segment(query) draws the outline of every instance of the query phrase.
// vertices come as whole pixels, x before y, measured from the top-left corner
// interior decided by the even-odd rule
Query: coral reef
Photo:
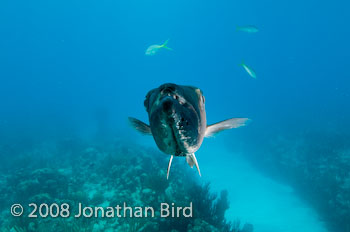
[[[8,161],[12,164],[25,161],[26,163],[18,168],[7,169],[0,172],[0,225],[3,231],[9,232],[44,231],[70,232],[83,231],[88,232],[111,231],[169,231],[176,232],[187,231],[194,232],[199,231],[252,232],[253,228],[246,224],[242,229],[238,222],[231,223],[226,221],[225,213],[229,206],[226,191],[222,191],[219,195],[211,192],[209,183],[202,183],[189,172],[180,161],[174,162],[172,172],[168,181],[166,177],[167,156],[151,149],[118,142],[108,149],[104,146],[87,146],[80,142],[65,141],[54,146],[35,147],[32,152],[28,151],[18,156],[19,162],[14,158]],[[42,218],[14,217],[10,216],[9,207],[15,202],[27,206],[30,202],[51,204],[55,203],[59,204],[67,203],[71,206],[77,206],[79,202],[86,206],[99,206],[103,207],[120,205],[125,202],[130,206],[147,206],[159,209],[160,202],[173,203],[180,206],[188,206],[191,201],[193,205],[193,217],[173,217],[161,218],[157,210],[154,217],[140,218],[131,217],[95,218],[76,218],[72,216],[68,218]],[[29,214],[29,208],[25,207],[25,215]]]

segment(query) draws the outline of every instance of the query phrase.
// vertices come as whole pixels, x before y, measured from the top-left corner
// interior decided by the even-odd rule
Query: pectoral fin
[[[237,128],[243,126],[245,126],[250,120],[247,118],[233,118],[223,121],[207,126],[205,137],[209,137],[221,131],[228,129]]]
[[[138,131],[142,133],[147,135],[151,135],[152,133],[150,127],[150,126],[143,122],[135,118],[130,117],[128,118],[131,125],[133,127]]]
[[[186,155],[186,160],[190,167],[191,167],[192,169],[195,164],[198,171],[200,176],[201,176],[201,175],[198,163],[194,153]]]

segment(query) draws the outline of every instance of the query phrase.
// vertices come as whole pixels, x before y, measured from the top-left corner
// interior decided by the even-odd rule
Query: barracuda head
[[[150,128],[153,136],[160,150],[161,150],[165,153],[180,156],[185,156],[198,150],[204,138],[206,126],[206,119],[204,103],[204,98],[202,94],[202,91],[197,88],[172,84],[164,84],[158,88],[151,90],[147,95],[144,104],[149,115]]]

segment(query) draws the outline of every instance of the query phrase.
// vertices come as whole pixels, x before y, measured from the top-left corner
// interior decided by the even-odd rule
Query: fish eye
[[[205,102],[205,98],[202,94],[202,101],[204,105]]]

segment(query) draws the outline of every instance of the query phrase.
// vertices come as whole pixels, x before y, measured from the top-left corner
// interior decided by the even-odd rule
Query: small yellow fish
[[[253,69],[249,67],[243,62],[240,64],[251,77],[256,79],[256,74]]]
[[[237,31],[240,31],[250,33],[255,33],[259,31],[259,30],[256,26],[250,25],[246,25],[248,26],[238,26],[236,27]]]
[[[148,47],[145,53],[145,55],[150,56],[152,56],[156,54],[159,50],[163,48],[165,49],[172,50],[171,48],[167,47],[168,40],[167,40],[161,45],[152,45]]]

